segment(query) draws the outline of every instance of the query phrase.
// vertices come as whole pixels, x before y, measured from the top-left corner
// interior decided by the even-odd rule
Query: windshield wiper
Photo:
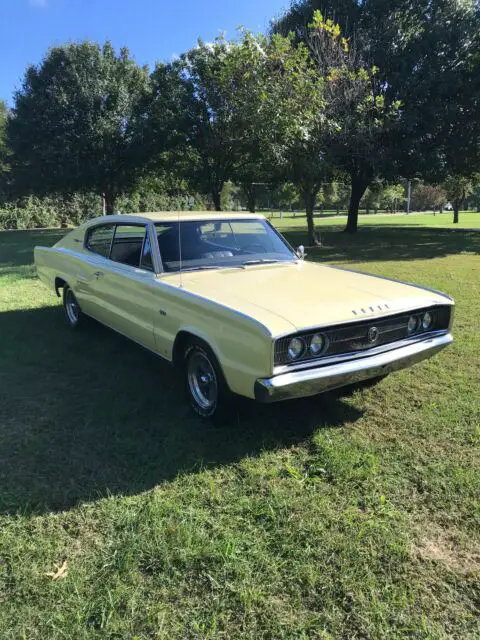
[[[251,260],[247,260],[241,264],[245,265],[268,264],[281,262],[277,259],[253,259]]]
[[[209,270],[225,268],[218,265],[203,265],[201,266],[182,268],[181,271],[184,272],[190,271],[205,270]],[[177,271],[180,272],[180,270]]]

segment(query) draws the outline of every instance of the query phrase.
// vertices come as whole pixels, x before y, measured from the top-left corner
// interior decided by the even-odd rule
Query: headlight
[[[417,317],[413,316],[412,315],[409,319],[407,328],[409,336],[410,335],[412,334],[417,330],[418,326],[418,321]]]
[[[312,338],[310,345],[310,350],[312,354],[312,355],[316,356],[320,354],[323,349],[325,345],[325,340],[322,334],[315,334]]]
[[[433,317],[431,313],[430,312],[426,312],[423,317],[422,322],[422,327],[424,330],[428,330],[432,326],[433,322]]]
[[[294,360],[299,358],[303,354],[305,347],[304,341],[300,338],[293,338],[290,342],[288,346],[288,355],[290,360]]]

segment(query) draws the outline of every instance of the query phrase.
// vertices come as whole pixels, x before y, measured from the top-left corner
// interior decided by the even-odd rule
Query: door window
[[[110,256],[110,251],[115,227],[111,224],[109,225],[101,225],[88,230],[85,243],[87,249],[95,253],[107,258]]]
[[[139,268],[145,241],[147,228],[143,225],[126,225],[121,224],[116,226],[110,257],[113,261]]]

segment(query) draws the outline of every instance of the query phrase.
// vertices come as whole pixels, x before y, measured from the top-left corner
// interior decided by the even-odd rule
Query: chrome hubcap
[[[190,357],[188,363],[187,372],[189,389],[196,402],[202,409],[207,410],[211,409],[216,404],[218,391],[217,380],[213,366],[207,356],[200,352],[195,352]]]
[[[78,321],[80,309],[78,304],[72,292],[69,290],[66,296],[66,302],[65,304],[67,316],[71,324],[76,324]]]

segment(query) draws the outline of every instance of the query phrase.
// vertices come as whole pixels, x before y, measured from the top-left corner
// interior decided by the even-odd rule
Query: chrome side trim
[[[449,345],[453,340],[452,335],[448,333],[442,336],[433,337],[429,339],[383,353],[341,363],[300,371],[281,374],[268,379],[258,379],[255,384],[255,399],[260,402],[267,403],[301,397],[306,397],[366,380],[383,376],[408,367],[431,357]]]
[[[362,351],[358,351],[327,357],[312,359],[296,364],[290,364],[274,367],[273,371],[273,375],[279,375],[288,372],[310,369],[314,367],[321,367],[353,360],[357,360],[384,353],[416,343],[423,342],[428,339],[446,335],[450,331],[446,330],[440,330],[438,331],[433,331],[427,334],[422,334],[398,341],[392,342],[376,347],[369,348]]]

